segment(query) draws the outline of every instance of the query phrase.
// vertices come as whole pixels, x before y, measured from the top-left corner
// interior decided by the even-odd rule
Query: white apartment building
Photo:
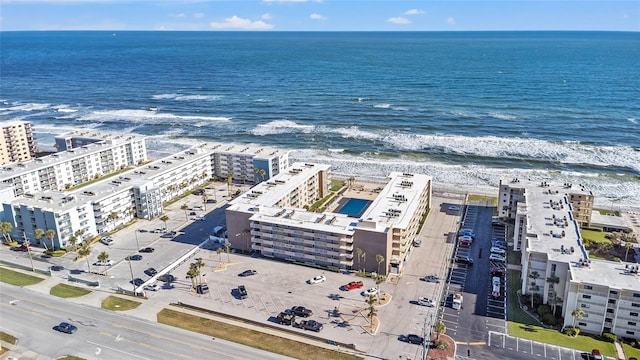
[[[35,158],[37,150],[36,143],[31,124],[29,122],[17,121],[5,122],[0,123],[0,131],[2,136],[0,138],[0,165],[3,165],[18,162],[28,161]]]
[[[351,215],[337,212],[312,213],[305,209],[329,194],[328,189],[330,182],[330,166],[321,164],[294,163],[288,171],[258,185],[232,202],[226,212],[229,241],[234,248],[246,251],[258,251],[264,256],[339,269],[350,269],[355,268],[384,273],[398,273],[408,258],[421,218],[430,206],[431,190],[431,178],[425,175],[390,173],[388,184],[380,190],[376,200],[363,202],[360,213]],[[376,255],[383,255],[383,263],[378,263]],[[356,256],[356,249],[362,250],[362,257]],[[361,199],[345,199],[344,207],[350,200],[365,201]]]
[[[249,145],[227,144],[212,144],[211,147],[214,151],[213,162],[214,176],[220,179],[225,179],[231,174],[234,181],[245,183],[245,182],[256,183],[261,182],[279,174],[289,167],[289,155],[290,151],[272,148]]]
[[[0,182],[13,186],[15,196],[21,196],[25,194],[50,190],[61,191],[88,181],[120,170],[147,161],[147,155],[144,136],[119,136],[105,135],[101,137],[96,133],[93,142],[61,152],[29,161],[17,163],[0,167]],[[69,139],[75,138],[69,135]]]
[[[585,306],[592,306],[596,312],[606,308],[611,295],[609,288],[619,297],[628,297],[630,292],[638,292],[640,285],[637,281],[637,275],[633,280],[619,268],[626,266],[621,263],[590,260],[580,234],[580,226],[588,226],[591,222],[591,212],[593,208],[593,195],[580,185],[565,184],[535,183],[522,179],[500,180],[498,211],[501,218],[514,219],[514,249],[522,251],[521,260],[522,267],[521,290],[522,294],[541,294],[544,303],[561,305],[566,327],[572,325],[573,321],[571,314],[576,307],[581,306],[580,299],[587,301],[581,295],[586,288],[599,294],[586,294],[590,297]],[[610,331],[620,336],[634,337],[622,323],[605,321],[605,317],[599,320],[593,315],[589,315],[593,321],[581,321],[586,324],[581,330],[598,334],[604,331]],[[620,302],[615,305],[623,306],[623,313],[632,305]],[[589,271],[596,266],[607,273]]]

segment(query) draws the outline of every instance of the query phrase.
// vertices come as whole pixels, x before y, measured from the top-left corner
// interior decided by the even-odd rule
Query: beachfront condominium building
[[[213,163],[214,175],[219,179],[227,179],[230,175],[233,181],[245,183],[245,182],[256,183],[269,179],[287,169],[289,165],[289,155],[290,151],[272,148],[249,145],[227,144],[214,144]]]
[[[0,123],[0,128],[2,135],[0,142],[0,165],[10,164],[11,163],[28,161],[35,158],[37,150],[36,143],[31,124],[29,122],[17,121]]]
[[[338,269],[359,269],[383,273],[399,273],[407,260],[422,217],[430,206],[431,192],[431,178],[425,175],[401,173],[391,173],[385,187],[377,189],[378,193],[374,200],[342,198],[334,212],[313,212],[307,210],[320,200],[332,201],[335,194],[329,193],[331,174],[329,165],[310,163],[294,163],[288,171],[258,185],[248,192],[233,200],[226,211],[228,237],[232,247],[244,251],[258,251],[262,256]]]
[[[593,194],[582,186],[512,179],[500,181],[498,211],[501,218],[514,220],[513,248],[521,251],[522,269],[520,291],[524,294],[540,294],[544,303],[560,308],[567,327],[573,324],[571,313],[577,308],[584,310],[590,320],[583,319],[582,331],[597,333],[608,331],[627,337],[639,336],[637,331],[630,330],[623,321],[617,322],[610,316],[606,316],[606,309],[610,314],[619,314],[622,320],[634,316],[624,313],[632,311],[631,299],[639,288],[638,277],[630,272],[625,273],[623,263],[591,260],[581,238],[581,227],[591,223],[591,212],[593,208]],[[594,267],[600,271],[594,272]]]
[[[93,134],[94,142],[84,144],[80,147],[73,147],[66,151],[56,153],[29,161],[4,166],[0,167],[0,182],[11,185],[16,196],[42,191],[54,190],[61,191],[99,177],[107,175],[125,168],[137,165],[147,160],[147,155],[144,136],[118,136]],[[72,135],[68,134],[66,139],[75,139]]]

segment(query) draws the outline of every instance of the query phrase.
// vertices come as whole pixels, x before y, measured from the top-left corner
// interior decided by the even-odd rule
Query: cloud
[[[314,13],[310,15],[310,19],[317,20],[325,20],[329,19],[325,16],[318,14]]]
[[[263,0],[263,2],[268,4],[277,3],[298,3],[313,2],[320,3],[323,1],[321,0]]]
[[[253,30],[264,30],[273,29],[274,25],[266,23],[262,21],[252,21],[248,19],[244,19],[234,15],[234,16],[230,18],[226,18],[224,22],[211,22],[210,26],[214,29],[230,29]]]
[[[410,9],[405,12],[404,15],[415,15],[424,14],[425,12],[423,10],[419,9]]]
[[[177,18],[184,18],[187,16],[183,13],[178,13],[180,14],[170,14],[170,17]]]
[[[194,13],[193,16],[193,18],[199,19],[204,18],[204,13]]]
[[[447,24],[452,25],[452,26],[456,24],[455,18],[451,17],[448,17],[446,20]]]
[[[261,16],[261,19],[266,20],[271,20],[273,18],[271,14],[267,13],[266,13]]]
[[[402,25],[411,24],[411,22],[409,19],[402,17],[392,17],[388,19],[387,22],[399,25]]]

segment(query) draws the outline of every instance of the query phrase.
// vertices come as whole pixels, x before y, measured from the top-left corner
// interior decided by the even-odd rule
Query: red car
[[[30,248],[31,246],[29,243],[28,245],[24,244],[20,246],[15,248],[15,251],[27,251],[29,246]]]
[[[362,281],[353,281],[349,283],[343,286],[347,291],[349,290],[356,289],[363,287],[364,285]]]

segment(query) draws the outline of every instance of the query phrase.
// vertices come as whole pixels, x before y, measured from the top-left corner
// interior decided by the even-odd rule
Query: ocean
[[[69,130],[84,129],[148,135],[151,156],[159,157],[203,141],[259,144],[292,149],[292,159],[332,164],[334,174],[353,174],[359,177],[382,176],[393,170],[431,174],[437,184],[453,189],[489,189],[498,185],[500,178],[522,178],[585,184],[596,196],[596,205],[608,208],[640,208],[640,33],[606,32],[83,32],[0,32],[0,121],[29,120],[34,126],[40,148],[51,150],[54,136]]]

